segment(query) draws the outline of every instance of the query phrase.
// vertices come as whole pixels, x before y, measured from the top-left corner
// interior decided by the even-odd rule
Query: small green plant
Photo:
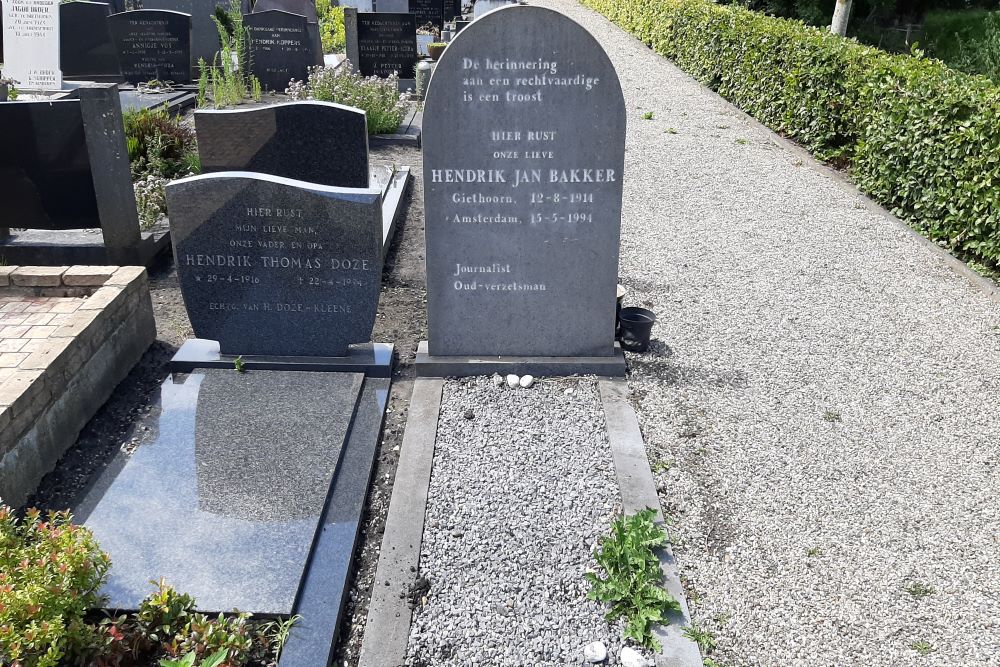
[[[820,547],[811,547],[806,550],[807,557],[818,557],[822,555],[822,551]]]
[[[446,48],[448,43],[444,42],[433,42],[428,45],[429,47],[442,48]]]
[[[110,559],[99,548],[90,530],[72,523],[69,512],[51,512],[44,516],[35,508],[27,511],[20,522],[10,507],[0,504],[0,664],[24,667],[49,667],[82,660],[98,640],[96,629],[85,621],[87,610],[102,606],[99,592],[110,566]]]
[[[655,114],[651,111],[647,111],[642,114],[642,118],[645,120],[652,120]]]
[[[739,145],[744,145],[748,144],[748,140],[745,138],[740,137],[735,139],[735,143]]]
[[[934,594],[936,593],[936,589],[931,585],[918,581],[914,581],[907,585],[904,590],[915,599],[919,600]]]
[[[836,411],[828,410],[823,413],[823,419],[828,422],[833,423],[842,421],[842,417],[840,413]]]
[[[269,640],[273,648],[275,661],[277,661],[284,646],[286,644],[294,625],[301,620],[302,616],[297,614],[286,619],[270,621],[263,626],[262,631]]]
[[[709,654],[715,649],[717,642],[714,634],[710,631],[698,627],[693,625],[684,628],[683,635],[696,643],[703,654]]]
[[[216,26],[221,46],[211,67],[199,59],[199,101],[205,105],[210,92],[212,101],[216,108],[234,105],[248,98],[259,101],[261,94],[260,81],[250,73],[249,31],[245,28],[240,0],[230,0],[229,10],[218,6],[212,18]],[[205,92],[201,94],[203,79]]]
[[[669,471],[673,462],[662,459],[656,462],[652,467],[652,471],[655,473],[660,473]]]
[[[123,112],[123,124],[133,181],[151,174],[164,179],[171,179],[190,174],[198,169],[197,147],[194,131],[169,113],[167,106]]]
[[[366,113],[369,134],[383,134],[396,132],[408,108],[398,90],[398,77],[394,74],[386,78],[374,77],[364,77],[354,71],[350,63],[346,62],[335,68],[322,66],[311,68],[306,81],[291,80],[286,92],[292,100],[304,100],[308,99],[332,102],[363,109]]]
[[[926,656],[936,651],[936,648],[926,640],[919,640],[911,643],[910,648],[916,652],[921,656]]]
[[[346,36],[343,7],[333,5],[332,0],[317,0],[316,5],[323,52],[328,53],[342,53],[346,47]]]
[[[247,659],[253,647],[254,636],[249,626],[249,613],[237,613],[231,616],[220,614],[215,618],[198,613],[192,614],[184,627],[168,645],[171,652],[177,654],[194,652],[198,655],[224,651],[228,653],[228,662],[235,664],[243,664]]]
[[[723,667],[722,664],[709,657],[703,658],[703,667]]]
[[[234,369],[239,373],[246,373],[245,363],[241,354],[234,359]]]
[[[654,522],[656,512],[650,508],[635,514],[618,518],[612,523],[610,535],[601,538],[599,548],[595,555],[598,564],[603,571],[603,577],[593,572],[585,575],[591,587],[587,598],[609,604],[611,608],[605,615],[609,623],[623,617],[627,623],[624,635],[639,645],[654,650],[662,648],[652,633],[652,624],[664,622],[670,612],[679,610],[681,605],[661,585],[662,574],[659,560],[654,550],[664,545],[667,538],[665,530]]]
[[[150,582],[157,586],[157,590],[145,598],[140,604],[136,616],[137,624],[146,640],[155,644],[169,642],[187,626],[194,612],[194,600],[190,595],[178,592],[161,578],[158,582]]]
[[[188,653],[183,657],[179,659],[162,659],[158,662],[160,667],[194,667],[198,655],[193,651]],[[228,651],[223,649],[204,658],[199,665],[199,667],[218,667],[227,661],[228,655]]]
[[[665,133],[674,134],[678,134],[678,130],[672,127],[668,127],[665,131]]]

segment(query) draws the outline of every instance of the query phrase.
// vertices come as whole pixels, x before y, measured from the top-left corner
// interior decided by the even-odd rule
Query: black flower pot
[[[645,352],[649,345],[652,328],[657,316],[650,310],[638,307],[627,307],[621,309],[619,315],[621,347],[625,350],[631,352]]]

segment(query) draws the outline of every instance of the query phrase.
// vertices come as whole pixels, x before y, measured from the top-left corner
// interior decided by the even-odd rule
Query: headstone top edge
[[[157,9],[139,9],[135,10],[128,10],[121,12],[111,13],[108,18],[119,16],[126,14],[146,13],[167,14],[173,14],[186,17],[191,18],[193,14],[173,10]]]
[[[336,195],[342,198],[352,198],[365,202],[369,197],[381,199],[381,188],[349,188],[325,185],[257,172],[241,171],[222,171],[195,175],[172,181],[165,186],[169,188],[174,188],[187,184],[211,180],[219,181],[232,179],[249,180],[271,183],[293,187],[323,195]]]
[[[356,113],[366,116],[366,111],[362,109],[332,102],[313,100],[299,100],[295,101],[283,102],[264,106],[244,108],[226,109],[198,109],[194,111],[195,116],[201,115],[228,114],[250,113],[270,110],[275,108],[291,106],[302,106],[304,105],[333,108]]]
[[[300,17],[309,22],[308,17],[302,14],[280,9],[266,9],[261,11],[244,14],[245,17],[254,16],[260,16],[266,14],[274,14],[272,13],[285,14],[291,16]]]

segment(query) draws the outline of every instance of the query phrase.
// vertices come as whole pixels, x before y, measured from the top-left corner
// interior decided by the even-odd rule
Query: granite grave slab
[[[109,608],[134,609],[151,590],[150,580],[161,577],[197,599],[199,609],[212,613],[238,609],[259,614],[290,615],[300,586],[364,380],[363,374],[280,371],[237,373],[232,370],[199,370],[184,378],[170,377],[162,384],[158,412],[149,418],[149,436],[131,455],[112,464],[76,510],[77,519],[90,528],[114,562],[104,589]]]
[[[414,14],[416,18],[416,23],[418,27],[423,26],[429,23],[433,25],[439,30],[443,29],[443,26],[446,19],[446,5],[451,5],[451,0],[409,0],[409,12]]]
[[[423,134],[428,306],[428,353],[433,357],[609,357],[621,355],[614,347],[616,295],[625,143],[625,106],[616,71],[597,40],[572,20],[550,9],[513,5],[485,15],[458,34],[439,61],[425,101]]]
[[[60,5],[60,40],[62,72],[65,77],[82,79],[115,78],[120,76],[116,51],[109,32],[107,20],[112,10],[108,3],[74,0]]]
[[[20,89],[49,91],[62,89],[62,74],[60,62],[60,37],[59,0],[6,0],[0,9],[3,13],[3,51],[1,60],[4,64],[4,76],[16,80]]]
[[[305,16],[307,20],[307,30],[315,59],[312,65],[324,65],[323,51],[319,29],[318,16],[314,0],[258,0],[252,8],[255,13],[275,10]]]
[[[122,76],[126,82],[135,84],[153,80],[168,81],[178,84],[188,84],[192,81],[191,42],[191,14],[167,10],[144,9],[113,14],[107,20],[110,33],[115,47]]]
[[[333,103],[316,101],[298,101],[245,109],[223,110],[197,110],[194,115],[200,156],[203,172],[230,171],[250,171],[330,186],[354,188],[369,187],[369,165],[366,115],[362,110]]]
[[[291,79],[307,80],[309,68],[316,63],[315,45],[308,29],[308,22],[304,16],[277,10],[269,10],[246,15],[243,21],[248,33],[250,49],[250,68],[265,90],[284,92]]]
[[[409,0],[375,0],[375,11],[381,13],[406,13],[410,11],[409,6]]]
[[[382,259],[381,194],[377,189],[335,188],[251,172],[222,172],[186,178],[167,185],[166,190],[174,253],[181,290],[195,336],[219,342],[223,354],[344,357],[350,344],[369,342],[380,293]]]

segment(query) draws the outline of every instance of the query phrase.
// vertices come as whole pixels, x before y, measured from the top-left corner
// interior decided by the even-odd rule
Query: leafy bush
[[[388,78],[364,77],[354,71],[349,62],[345,62],[339,67],[318,67],[310,68],[308,79],[304,82],[292,80],[286,92],[294,100],[314,100],[332,102],[361,109],[366,111],[368,134],[394,133],[405,115],[406,105],[398,90],[398,77],[394,74]]]
[[[344,21],[344,12],[343,7],[333,6],[331,0],[317,0],[316,3],[323,53],[342,53],[346,47],[346,35]]]
[[[652,634],[652,624],[663,622],[669,612],[679,610],[681,605],[660,585],[662,578],[659,559],[654,551],[666,542],[665,530],[654,523],[655,510],[647,509],[633,515],[619,518],[612,525],[610,535],[601,539],[595,558],[605,574],[603,578],[594,573],[586,573],[586,579],[592,585],[587,597],[612,605],[605,618],[610,622],[624,617],[627,622],[625,637],[644,647],[659,650],[660,646]]]
[[[262,94],[261,84],[258,78],[250,73],[250,58],[248,30],[244,27],[241,0],[230,0],[229,10],[216,6],[213,18],[219,37],[221,48],[210,67],[201,57],[198,62],[199,74],[197,99],[199,107],[205,106],[209,92],[216,108],[234,105],[248,98],[259,101]]]
[[[965,72],[987,76],[995,82],[1000,83],[1000,12],[970,11],[932,12],[927,15],[924,26],[926,46],[932,55],[944,61],[950,66]]]
[[[165,105],[160,108],[125,111],[123,115],[125,133],[133,180],[137,180],[148,175],[169,179],[185,175],[198,170],[198,161],[195,134],[191,128],[181,124],[178,118],[171,116]]]
[[[10,507],[0,505],[0,664],[24,667],[56,667],[63,658],[76,659],[91,650],[97,640],[96,629],[84,620],[88,609],[100,606],[101,600],[99,593],[110,565],[109,557],[101,551],[89,530],[72,524],[69,513],[50,513],[45,517],[36,510],[29,510],[23,522],[18,521]]]
[[[968,258],[996,267],[1000,260],[1000,88],[985,78],[963,74],[919,55],[892,55],[796,22],[764,16],[735,6],[723,6],[702,0],[583,0],[704,83],[775,130],[800,142],[821,158],[848,167],[855,182],[864,191],[934,241]]]

